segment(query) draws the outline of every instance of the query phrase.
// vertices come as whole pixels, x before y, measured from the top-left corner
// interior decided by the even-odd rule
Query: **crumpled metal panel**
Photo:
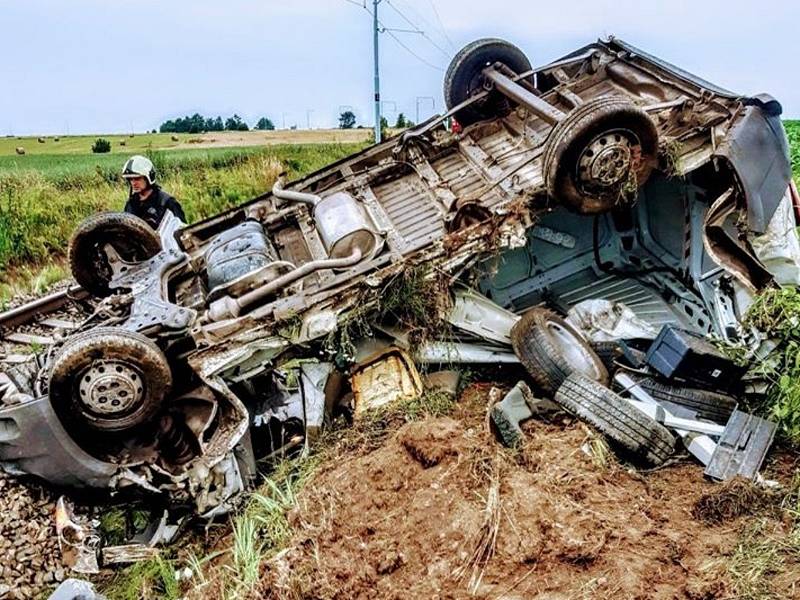
[[[785,193],[791,177],[791,168],[788,143],[784,129],[778,114],[769,114],[759,106],[748,106],[743,117],[735,124],[715,154],[724,157],[730,162],[737,174],[744,191],[746,199],[749,229],[756,233],[765,233],[770,221]],[[761,105],[770,106],[762,100]]]
[[[91,456],[80,448],[67,433],[53,409],[48,397],[41,397],[33,401],[0,410],[0,467],[13,474],[30,474],[38,476],[54,485],[84,488],[104,488],[108,486],[112,476],[118,469],[117,465],[101,461]]]

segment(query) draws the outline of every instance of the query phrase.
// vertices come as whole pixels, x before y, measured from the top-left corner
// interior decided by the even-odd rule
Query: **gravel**
[[[68,576],[68,570],[62,563],[55,529],[54,514],[56,497],[43,488],[34,484],[26,483],[0,472],[0,599],[18,599],[39,597],[51,590]]]

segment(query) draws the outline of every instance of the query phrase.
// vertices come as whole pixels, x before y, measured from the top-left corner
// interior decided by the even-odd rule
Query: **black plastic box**
[[[646,363],[663,377],[671,379],[680,379],[697,386],[719,390],[731,391],[737,388],[747,367],[737,365],[723,354],[702,336],[670,325],[664,325],[646,353]]]

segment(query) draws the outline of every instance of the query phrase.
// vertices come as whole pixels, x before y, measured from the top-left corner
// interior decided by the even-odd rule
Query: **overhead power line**
[[[458,50],[452,40],[448,34],[446,29],[443,23],[435,3],[434,0],[428,0],[437,21],[440,29],[444,37],[452,49],[455,51]]]
[[[394,33],[401,32],[419,34],[426,38],[429,42],[447,56],[447,52],[431,40],[429,36],[392,4],[390,0],[372,0],[372,11],[367,6],[365,0],[361,4],[356,0],[344,0],[349,3],[360,7],[372,16],[374,85],[374,113],[375,143],[381,143],[381,108],[379,54],[379,33],[387,33],[399,45],[419,61],[431,68],[442,71],[443,69],[427,60],[413,50]],[[407,22],[414,29],[406,30],[388,28],[378,17],[378,7],[381,2],[385,2]]]
[[[394,32],[403,31],[410,33],[425,33],[412,24],[415,30],[413,31],[399,30],[386,26],[382,20],[378,19],[378,23],[380,27],[381,32],[386,33],[396,41],[398,45],[402,47],[407,52],[423,64],[440,72],[445,72],[441,66],[435,64],[421,56],[401,40]],[[343,0],[365,10],[371,17],[374,13],[363,3],[356,0]],[[388,0],[381,0],[387,2],[388,5]]]
[[[415,29],[414,33],[418,33],[423,37],[434,47],[443,54],[446,58],[450,58],[451,54],[434,41],[430,36],[408,17],[398,8],[395,5],[391,0],[385,0],[386,3],[408,24]]]

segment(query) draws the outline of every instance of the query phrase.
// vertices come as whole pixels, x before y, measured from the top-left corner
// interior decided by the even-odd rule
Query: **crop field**
[[[789,120],[784,122],[790,146],[790,151],[792,163],[793,175],[796,183],[800,183],[800,120]]]
[[[171,150],[193,148],[259,146],[279,144],[356,143],[367,141],[372,129],[313,129],[311,130],[237,131],[228,131],[193,134],[148,133],[124,134],[106,134],[71,136],[18,137],[10,136],[0,137],[0,157],[16,157],[15,161],[0,161],[0,168],[4,168],[10,163],[25,164],[25,160],[30,156],[72,154],[70,155],[91,154],[92,145],[96,139],[101,138],[111,141],[111,154],[119,154],[142,153],[148,150]],[[25,153],[22,157],[16,153],[17,148],[23,148]]]

